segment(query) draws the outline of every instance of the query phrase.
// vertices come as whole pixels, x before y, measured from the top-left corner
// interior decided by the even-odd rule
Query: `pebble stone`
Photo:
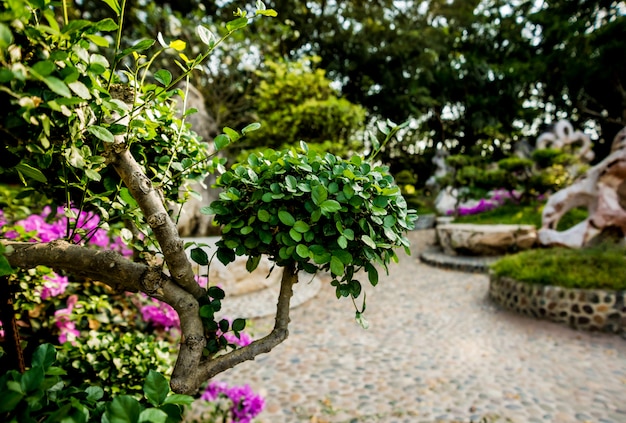
[[[256,423],[350,423],[354,422],[479,423],[626,422],[626,341],[618,335],[577,331],[559,324],[537,320],[501,309],[487,299],[488,278],[485,274],[464,272],[429,266],[417,258],[434,243],[434,230],[419,230],[408,233],[413,248],[411,257],[398,250],[400,264],[390,264],[388,276],[382,270],[379,285],[363,287],[367,295],[366,318],[371,326],[366,330],[356,324],[353,303],[345,298],[338,301],[326,275],[319,276],[321,284],[306,295],[306,299],[291,310],[290,337],[270,352],[218,375],[215,379],[234,385],[248,384],[265,397],[266,407],[256,419]],[[273,315],[251,320],[253,336],[260,337],[272,330]]]

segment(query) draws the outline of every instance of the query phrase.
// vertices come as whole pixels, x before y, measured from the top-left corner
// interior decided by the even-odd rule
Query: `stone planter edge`
[[[551,285],[541,285],[523,282],[509,277],[498,277],[490,271],[489,297],[504,308],[539,319],[543,319],[567,325],[575,329],[616,333],[626,333],[626,317],[625,292],[599,289],[577,289],[567,288]]]

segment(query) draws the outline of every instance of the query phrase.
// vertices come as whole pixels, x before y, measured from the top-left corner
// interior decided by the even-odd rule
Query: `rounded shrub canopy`
[[[321,270],[331,272],[338,296],[359,296],[362,285],[352,277],[356,271],[363,269],[367,272],[369,281],[376,286],[379,273],[373,264],[380,264],[386,269],[390,260],[398,261],[393,248],[402,246],[409,253],[409,242],[403,233],[413,228],[416,216],[412,210],[407,210],[407,205],[386,166],[376,165],[355,155],[348,161],[329,153],[323,155],[309,150],[304,142],[300,147],[278,151],[269,149],[249,156],[246,163],[236,164],[218,179],[217,186],[223,188],[220,198],[203,211],[215,215],[215,221],[223,225],[222,238],[218,243],[217,258],[226,264],[234,260],[236,255],[248,255],[247,270],[256,268],[261,255],[265,254],[279,266],[289,266],[312,273]]]

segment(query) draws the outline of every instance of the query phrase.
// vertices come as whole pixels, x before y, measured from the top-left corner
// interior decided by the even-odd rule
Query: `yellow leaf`
[[[169,43],[169,47],[170,47],[178,51],[183,51],[186,47],[186,42],[185,42],[181,40],[174,40]]]
[[[190,61],[188,57],[183,53],[179,53],[179,56],[186,62],[184,63],[189,63]]]

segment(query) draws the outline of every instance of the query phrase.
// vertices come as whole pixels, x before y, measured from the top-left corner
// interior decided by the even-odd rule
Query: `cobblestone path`
[[[400,264],[391,266],[389,276],[382,277],[377,288],[367,287],[367,318],[371,327],[366,331],[355,323],[352,303],[348,299],[337,300],[332,287],[325,283],[314,298],[293,309],[289,338],[271,352],[220,375],[216,379],[235,384],[249,384],[266,398],[266,408],[257,421],[264,423],[299,422],[459,422],[567,423],[571,422],[626,423],[626,340],[616,335],[580,332],[557,324],[535,320],[499,309],[487,299],[488,278],[484,275],[439,269],[421,264],[417,258],[419,253],[432,239],[431,231],[415,231],[409,234],[414,246],[411,258],[399,251]],[[257,336],[270,329],[272,317],[254,319]]]

